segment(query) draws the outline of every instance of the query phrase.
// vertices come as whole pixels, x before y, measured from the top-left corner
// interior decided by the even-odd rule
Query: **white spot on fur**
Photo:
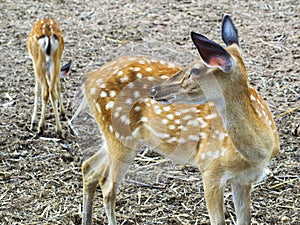
[[[166,124],[170,121],[167,119],[163,119],[161,120],[162,124]]]
[[[159,107],[158,109],[154,109],[154,112],[158,115],[160,115],[162,111]]]
[[[100,94],[100,97],[107,97],[107,93],[104,91],[103,90]]]
[[[141,79],[143,76],[141,73],[138,73],[136,74],[137,78]]]
[[[111,101],[107,103],[105,107],[107,111],[109,109],[110,109],[114,106],[114,102],[112,101]]]
[[[188,116],[185,116],[181,119],[185,120],[188,120],[192,118],[192,116],[191,115],[186,115]]]
[[[151,132],[151,133],[159,138],[169,138],[170,136],[170,134],[165,133],[161,133],[154,130],[151,126],[147,126],[148,128]]]
[[[126,99],[125,103],[128,105],[131,105],[132,104],[132,100],[133,99],[130,98]]]
[[[183,138],[180,138],[178,141],[178,143],[185,143],[187,141]]]
[[[200,123],[200,128],[204,128],[209,124],[205,122],[202,118],[198,117],[197,119]]]
[[[116,108],[116,111],[121,111],[122,110],[122,106],[120,106]]]
[[[146,117],[141,117],[140,121],[143,122],[148,122],[148,118]]]
[[[255,101],[256,101],[256,98],[252,95],[250,95],[250,100]]]
[[[261,119],[262,115],[259,111],[256,111],[259,117],[260,117]]]
[[[177,127],[174,125],[169,125],[169,129],[172,130],[173,130]]]
[[[134,93],[133,93],[135,98],[141,97],[140,96],[140,92],[138,91],[134,91]]]
[[[166,117],[171,120],[175,119],[174,118],[174,115],[172,114],[168,114]]]
[[[111,125],[109,125],[109,130],[112,134],[113,133],[113,129]]]
[[[132,136],[135,137],[136,137],[140,129],[140,127],[138,127],[132,132]]]
[[[99,114],[100,112],[101,114],[101,109],[99,104],[97,102],[96,104],[96,108]]]
[[[201,156],[202,161],[203,160],[206,158],[206,154],[205,153],[201,153],[200,158]]]
[[[125,73],[124,72],[120,70],[121,71],[118,71],[117,75],[120,76],[121,76]]]
[[[163,75],[159,77],[163,79],[165,80],[169,78],[170,77],[166,75]]]
[[[131,83],[128,83],[127,87],[129,88],[133,88],[134,87],[134,83],[133,82],[129,82]]]
[[[199,139],[199,137],[195,135],[190,135],[189,134],[188,139],[198,141]]]
[[[207,133],[201,132],[199,134],[202,139],[205,139],[207,135],[205,134]]]
[[[126,115],[122,115],[120,118],[122,122],[125,122],[127,120],[127,116]]]
[[[91,95],[95,95],[96,94],[96,90],[98,90],[94,87],[90,89],[90,93]]]
[[[146,70],[147,72],[151,72],[152,70],[152,68],[151,67],[147,67]]]
[[[181,124],[181,121],[178,119],[177,119],[173,121],[175,122],[173,123],[177,124]]]
[[[189,129],[186,127],[181,125],[177,127],[179,128],[177,129],[181,129],[183,131],[187,131]]]
[[[103,80],[104,79],[100,78],[98,79],[97,79],[96,83],[98,84],[96,85],[101,85],[103,81]]]
[[[166,141],[168,142],[166,143],[170,143],[177,142],[177,138],[176,137],[172,137]]]
[[[217,117],[217,114],[213,113],[204,117],[206,118],[204,119],[212,119]]]
[[[118,118],[120,114],[117,110],[114,114],[114,117],[117,118]]]
[[[219,134],[219,140],[221,141],[225,140],[224,139],[227,135],[227,133],[221,132]]]
[[[199,124],[197,120],[191,120],[189,121],[188,121],[187,125],[191,125],[197,127]]]
[[[115,97],[116,95],[116,91],[110,91],[109,94],[110,97]]]
[[[221,147],[221,156],[224,156],[227,150],[225,147]]]
[[[128,81],[128,77],[126,76],[122,77],[120,79],[121,84],[122,83],[124,83]]]
[[[170,106],[166,106],[162,109],[167,112],[170,111],[171,107]]]
[[[134,112],[135,111],[137,112],[141,110],[141,107],[139,106],[135,106],[134,108]]]

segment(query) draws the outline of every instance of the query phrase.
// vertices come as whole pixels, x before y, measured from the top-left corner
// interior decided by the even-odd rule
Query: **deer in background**
[[[29,35],[27,44],[29,53],[32,59],[35,73],[35,95],[34,106],[31,123],[31,129],[34,130],[36,125],[36,120],[38,103],[38,99],[41,93],[42,104],[41,117],[38,126],[38,134],[43,134],[45,123],[46,107],[48,102],[49,96],[53,107],[56,123],[56,131],[59,137],[63,138],[63,134],[58,111],[58,106],[60,110],[60,115],[64,120],[66,119],[65,112],[61,96],[61,91],[60,74],[66,73],[70,67],[70,63],[65,66],[64,67],[63,71],[60,71],[61,60],[64,48],[64,43],[63,34],[58,24],[54,19],[42,18],[35,23],[31,32]]]
[[[100,129],[104,139],[103,145],[97,153],[83,163],[82,167],[83,177],[83,219],[82,224],[87,225],[92,223],[92,202],[99,182],[103,195],[104,206],[110,225],[116,225],[115,206],[117,189],[139,149],[144,146],[149,146],[155,151],[178,162],[189,164],[199,168],[203,179],[204,193],[211,223],[213,225],[225,224],[223,188],[227,183],[231,185],[236,214],[237,225],[251,224],[250,201],[251,185],[263,178],[267,173],[267,165],[279,150],[279,137],[273,118],[265,102],[255,89],[249,85],[247,72],[241,56],[237,31],[230,17],[226,15],[223,19],[222,26],[222,38],[226,46],[225,48],[202,35],[192,32],[191,37],[200,54],[200,58],[185,68],[181,68],[176,65],[143,57],[122,57],[108,63],[97,70],[88,73],[84,85],[84,92],[86,100]]]

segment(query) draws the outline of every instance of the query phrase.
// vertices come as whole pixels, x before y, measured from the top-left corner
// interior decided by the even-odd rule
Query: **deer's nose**
[[[157,96],[157,87],[153,87],[151,91],[151,99],[153,99],[154,101],[156,94]]]

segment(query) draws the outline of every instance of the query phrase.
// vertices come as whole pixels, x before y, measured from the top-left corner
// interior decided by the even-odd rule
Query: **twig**
[[[275,117],[282,117],[290,113],[292,113],[292,112],[297,110],[300,109],[300,107],[296,107],[291,109],[290,109],[282,113],[281,113],[277,116]]]
[[[270,187],[269,189],[273,189],[277,187],[279,187],[283,185],[288,183],[292,183],[294,181],[299,179],[297,177],[296,179],[288,180],[277,184]]]
[[[125,44],[129,42],[127,41],[123,41],[111,38],[107,37],[103,38],[108,41],[115,42],[113,43]]]
[[[62,139],[56,138],[50,138],[44,137],[40,137],[41,140],[50,141],[58,142]]]
[[[154,185],[143,183],[138,181],[130,180],[126,180],[126,182],[127,182],[139,185],[143,187],[153,188],[160,189],[165,189],[165,187]]]

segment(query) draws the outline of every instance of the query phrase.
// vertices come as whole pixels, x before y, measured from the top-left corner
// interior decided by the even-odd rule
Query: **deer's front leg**
[[[237,220],[236,224],[239,225],[250,225],[251,223],[251,217],[250,212],[251,202],[250,198],[251,192],[251,185],[245,185],[233,183],[232,186],[233,199],[235,207],[236,216]]]
[[[219,185],[218,179],[214,176],[207,176],[203,175],[204,192],[207,206],[211,223],[211,225],[225,225],[224,206],[224,202],[223,197],[224,199],[223,191],[223,187]]]

